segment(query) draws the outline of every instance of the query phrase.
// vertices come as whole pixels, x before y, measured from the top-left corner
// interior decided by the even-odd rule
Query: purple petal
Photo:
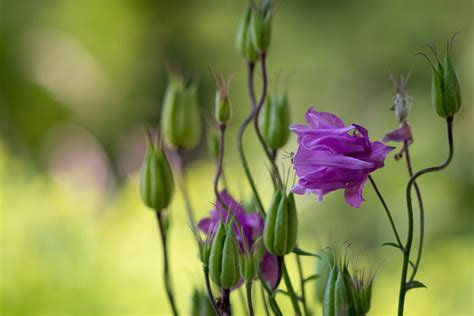
[[[368,153],[352,155],[354,156],[352,157],[373,163],[375,167],[375,169],[380,168],[384,166],[384,161],[388,153],[394,149],[394,147],[387,146],[381,142],[376,141],[376,142],[371,143],[371,149]]]
[[[300,145],[294,159],[294,164],[296,172],[298,176],[303,176],[310,170],[314,171],[316,169],[323,167],[334,167],[355,170],[374,168],[374,164],[370,161],[356,158],[350,156],[340,155],[321,150],[309,150]]]
[[[383,142],[387,142],[391,141],[398,142],[403,142],[412,138],[410,126],[407,123],[403,122],[402,123],[399,128],[386,134],[383,139]]]
[[[367,179],[367,177],[364,178],[364,179],[355,185],[349,188],[346,188],[344,195],[347,202],[350,206],[357,208],[359,208],[361,203],[364,199],[362,195],[363,187]]]
[[[261,268],[262,275],[264,279],[270,287],[271,288],[273,289],[278,281],[279,272],[278,269],[278,265],[276,257],[270,254],[269,254],[266,250],[262,260],[260,268]]]
[[[204,218],[200,220],[198,224],[198,228],[203,232],[207,234],[210,230],[210,228],[212,224],[213,223],[211,218],[207,217],[209,218]]]
[[[365,139],[361,137],[349,136],[351,135],[343,134],[341,135],[330,135],[318,138],[304,137],[301,142],[301,145],[310,150],[315,150],[323,146],[331,151],[335,153],[346,154],[362,152],[368,150],[368,145]]]
[[[315,110],[315,109],[311,107],[307,111],[305,115],[305,119],[310,127],[316,129],[322,129],[343,128],[344,124],[340,118],[333,114],[325,112],[319,112]]]

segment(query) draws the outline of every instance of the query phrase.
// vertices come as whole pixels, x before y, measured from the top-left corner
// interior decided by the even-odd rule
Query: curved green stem
[[[445,162],[438,166],[423,169],[414,174],[409,181],[406,188],[406,194],[408,217],[408,232],[407,241],[404,250],[403,262],[399,294],[398,315],[402,316],[404,312],[404,306],[406,293],[409,288],[407,282],[407,277],[410,253],[413,239],[413,214],[412,203],[411,190],[417,178],[418,178],[425,174],[442,170],[448,166],[452,159],[454,151],[452,129],[453,117],[448,117],[446,120],[447,126],[449,149],[448,157]]]
[[[417,256],[412,273],[409,280],[413,281],[419,266],[421,259],[423,247],[424,235],[424,208],[420,189],[417,183],[415,181],[413,185],[416,195],[418,202],[420,214],[420,231],[419,244]],[[405,140],[404,145],[405,156],[407,164],[407,168],[409,173],[410,179],[414,175],[408,146],[410,145]]]
[[[262,92],[261,97],[257,106],[256,105],[256,110],[254,122],[254,125],[257,136],[267,157],[270,162],[272,170],[272,177],[276,187],[281,186],[282,182],[278,169],[277,165],[272,157],[272,154],[267,145],[262,135],[258,125],[259,117],[262,108],[266,98],[268,85],[268,80],[266,64],[266,53],[261,51],[260,56],[262,79]]]

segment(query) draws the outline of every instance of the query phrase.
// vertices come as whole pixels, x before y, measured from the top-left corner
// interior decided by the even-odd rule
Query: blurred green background
[[[239,200],[247,200],[251,195],[236,153],[236,130],[248,112],[244,63],[234,50],[234,35],[245,1],[57,0],[3,0],[0,4],[0,311],[1,315],[167,315],[169,311],[161,280],[161,251],[154,214],[142,206],[138,192],[138,171],[144,152],[143,127],[158,126],[161,102],[166,82],[166,64],[174,63],[200,78],[200,103],[204,116],[211,112],[214,91],[208,66],[235,74],[231,94],[235,113],[228,132],[225,165],[230,191]],[[453,53],[465,102],[455,121],[455,159],[446,171],[424,177],[420,183],[426,207],[426,244],[418,279],[429,287],[408,292],[407,315],[474,315],[473,226],[474,185],[473,162],[473,1],[448,1],[307,1],[279,1],[268,64],[272,88],[279,74],[290,75],[289,90],[293,122],[302,122],[307,106],[339,114],[346,123],[356,122],[369,128],[371,139],[379,139],[398,124],[390,109],[395,95],[388,75],[412,72],[409,88],[415,101],[411,117],[415,142],[411,148],[415,169],[443,162],[447,152],[444,122],[434,114],[430,101],[431,74],[427,62],[415,54],[425,43],[436,42],[441,52],[454,31],[463,31]],[[370,185],[364,191],[366,201],[359,210],[347,207],[342,192],[332,193],[318,204],[313,196],[297,197],[300,221],[299,237],[302,248],[315,251],[331,243],[349,241],[369,266],[376,267],[383,262],[375,282],[372,315],[395,315],[401,259],[396,249],[379,247],[393,238],[387,219]],[[187,226],[181,195],[176,193],[172,205],[171,255],[173,276],[181,312],[189,312],[192,287],[202,287],[201,270],[191,232]],[[200,218],[211,209],[213,166],[203,138],[199,147],[185,154],[191,198]],[[391,154],[384,168],[374,174],[404,236],[407,216],[403,189],[408,179],[404,161],[396,162]],[[263,153],[249,129],[245,145],[258,186],[268,204],[271,192]],[[306,275],[314,273],[314,260],[303,259]],[[321,314],[310,285],[311,306]],[[242,314],[237,294],[232,297],[238,315]],[[291,315],[290,302],[281,297],[284,310]],[[294,152],[296,144],[293,138],[284,149]],[[294,258],[289,259],[291,271],[295,277]],[[288,169],[289,160],[280,160]]]

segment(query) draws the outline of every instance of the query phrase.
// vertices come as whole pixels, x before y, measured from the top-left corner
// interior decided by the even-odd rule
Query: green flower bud
[[[291,252],[296,245],[298,223],[297,216],[296,207],[293,194],[291,193],[287,196],[278,189],[273,196],[269,211],[266,216],[264,232],[264,241],[266,249],[273,254],[281,256],[285,255]]]
[[[265,103],[262,108],[259,118],[259,127],[266,144],[272,149],[276,150],[282,148],[288,140],[290,135],[289,124],[290,126],[290,117],[287,94],[284,93],[279,96],[272,94],[268,96]]]
[[[228,122],[230,120],[232,112],[230,102],[230,100],[228,96],[221,93],[221,91],[217,91],[216,94],[216,101],[215,99],[216,107],[215,111],[216,115],[216,118],[217,122],[224,124]]]
[[[440,117],[445,118],[450,117],[457,113],[461,107],[462,99],[460,88],[451,55],[451,51],[452,45],[455,41],[456,34],[454,34],[450,42],[448,42],[447,55],[444,61],[444,63],[440,61],[436,50],[434,46],[430,46],[436,59],[436,65],[433,65],[426,55],[422,54],[429,60],[432,70],[432,102],[436,112]]]
[[[142,166],[140,184],[140,189],[141,197],[145,205],[157,211],[160,211],[168,206],[172,198],[174,186],[173,178],[169,164],[161,146],[155,147],[150,138],[147,143],[147,151]]]
[[[334,266],[330,271],[325,291],[323,303],[323,316],[335,316],[335,310],[334,306],[335,296],[335,292],[336,282],[339,271],[338,267]]]
[[[241,19],[238,29],[236,39],[236,47],[238,51],[245,60],[250,61],[256,61],[258,58],[258,54],[253,45],[252,40],[250,26],[251,28],[251,22],[252,10],[250,6],[247,6]]]
[[[215,105],[215,117],[217,122],[221,124],[227,124],[231,117],[232,111],[229,95],[230,83],[231,79],[230,75],[226,80],[221,73],[214,74],[213,73],[217,88],[216,90]]]
[[[316,261],[317,266],[316,267],[316,273],[318,276],[315,286],[316,290],[316,295],[320,302],[323,303],[324,299],[325,292],[326,286],[328,282],[331,267],[335,265],[335,260],[333,251],[325,252],[321,251],[319,254],[321,258]]]
[[[239,262],[239,250],[235,232],[233,228],[233,221],[231,221],[226,225],[221,221],[219,224],[218,228],[213,240],[209,260],[209,270],[211,278],[218,287],[225,289],[229,289],[236,285],[240,279]]]
[[[186,149],[192,148],[197,145],[201,134],[201,123],[197,101],[197,87],[193,82],[188,86],[185,85],[182,79],[172,74],[165,95],[163,105],[162,116],[161,120],[162,132],[167,142],[176,147]]]
[[[252,9],[251,22],[251,28],[250,26],[252,42],[255,49],[260,52],[266,52],[270,46],[271,34],[271,24],[273,15],[272,8],[272,1],[266,0],[261,7],[255,7]]]

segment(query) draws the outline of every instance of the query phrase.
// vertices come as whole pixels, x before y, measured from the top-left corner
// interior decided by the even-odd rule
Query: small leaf
[[[400,249],[403,253],[403,248],[399,245],[397,243],[389,242],[385,242],[387,243],[383,243],[382,246],[390,246]]]
[[[309,282],[317,279],[318,277],[319,279],[319,275],[315,274],[316,275],[312,275],[308,277],[303,280],[303,283]]]
[[[320,259],[322,258],[319,255],[312,253],[309,252],[301,249],[302,248],[296,247],[295,247],[292,252],[298,255],[303,256],[311,256],[316,257]]]
[[[411,289],[418,288],[427,288],[426,285],[425,285],[419,281],[414,280],[409,282],[406,285],[406,289],[407,291]]]

